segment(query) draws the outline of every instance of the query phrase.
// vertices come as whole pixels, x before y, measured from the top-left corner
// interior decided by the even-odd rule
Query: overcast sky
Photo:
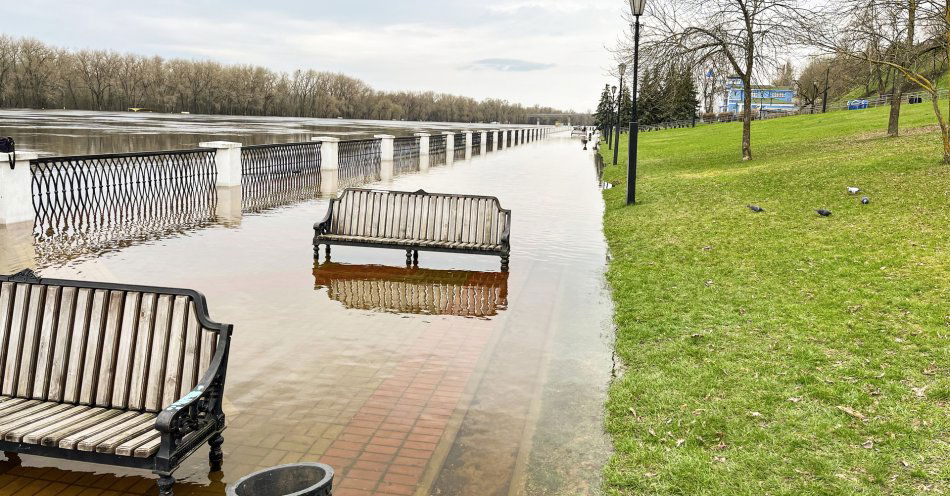
[[[31,36],[55,45],[71,48],[105,48],[144,54],[256,64],[279,70],[306,68],[346,73],[382,90],[431,90],[483,98],[494,97],[529,105],[538,104],[583,111],[594,108],[610,61],[605,46],[613,44],[626,28],[620,17],[625,0],[292,0],[170,1],[91,0],[79,1],[27,0],[5,3],[0,32],[17,36]]]

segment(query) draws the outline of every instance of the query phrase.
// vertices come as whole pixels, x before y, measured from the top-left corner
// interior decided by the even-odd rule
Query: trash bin
[[[318,463],[296,463],[272,467],[247,475],[227,487],[227,496],[331,496],[334,471],[329,465]]]

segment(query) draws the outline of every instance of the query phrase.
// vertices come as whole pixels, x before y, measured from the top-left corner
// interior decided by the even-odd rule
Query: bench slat
[[[59,309],[62,299],[62,287],[48,287],[43,312],[44,316],[37,347],[34,379],[31,384],[26,384],[26,391],[20,396],[29,396],[36,399],[47,400],[50,380],[56,348],[58,326]]]
[[[137,458],[146,458],[151,456],[157,452],[160,446],[161,438],[155,438],[139,446],[134,449],[133,456]]]
[[[143,433],[116,446],[115,451],[115,455],[126,456],[133,456],[135,450],[139,448],[146,448],[146,445],[154,441],[155,451],[157,451],[160,444],[160,433],[156,430],[152,429]],[[150,456],[155,452],[153,451],[145,456]]]
[[[188,318],[186,334],[181,386],[179,392],[179,398],[184,397],[199,381],[198,373],[201,371],[199,362],[200,360],[200,336],[203,333],[197,320],[196,315],[194,302],[189,302],[190,308]]]
[[[0,394],[7,395],[14,395],[22,347],[23,334],[26,323],[26,317],[28,312],[30,292],[30,284],[17,284],[13,295],[12,308],[12,315],[4,344],[5,366],[3,372],[3,378]]]
[[[100,362],[102,354],[102,342],[107,318],[109,295],[109,290],[95,290],[93,294],[91,312],[89,321],[85,355],[80,372],[81,376],[78,403],[85,405],[92,405],[95,399],[94,395],[97,382]]]
[[[171,404],[179,398],[182,380],[181,376],[183,365],[188,314],[190,309],[189,297],[179,296],[174,299],[172,324],[168,348],[168,356],[166,360],[166,368],[162,385],[162,401],[160,407]]]
[[[77,422],[95,413],[102,410],[84,406],[72,406],[68,409],[47,417],[40,421],[32,423],[10,431],[5,434],[4,440],[12,442],[31,442],[36,445],[36,441],[26,441],[26,436],[33,434],[35,436],[30,439],[41,439],[41,434],[38,438],[36,434],[40,434],[48,430],[57,428]]]
[[[109,297],[107,317],[104,328],[103,341],[97,381],[94,400],[94,406],[111,406],[113,389],[116,377],[116,364],[118,357],[120,338],[125,314],[124,309],[128,294],[122,291],[111,291]]]
[[[171,329],[173,308],[172,307],[172,295],[159,295],[156,313],[154,333],[151,349],[151,356],[146,383],[144,410],[149,411],[157,411],[161,408],[163,383],[168,354],[169,334]]]
[[[88,331],[88,325],[92,308],[93,290],[83,288],[78,290],[76,297],[76,305],[70,339],[70,345],[67,362],[65,382],[62,401],[70,403],[77,403],[79,396],[79,385],[83,374],[82,369],[82,361],[86,346]]]
[[[134,348],[128,397],[127,408],[136,410],[144,408],[145,402],[146,381],[148,376],[149,365],[152,359],[151,354],[158,299],[158,294],[144,294],[141,299],[138,325]]]
[[[65,287],[60,289],[59,312],[55,334],[54,346],[49,377],[48,386],[42,395],[44,399],[52,401],[62,401],[65,386],[68,355],[71,345],[71,335],[75,317],[77,292],[76,288]],[[34,390],[34,398],[39,396]]]
[[[33,285],[30,290],[31,296],[26,321],[23,332],[22,350],[20,356],[20,363],[16,375],[16,396],[25,397],[30,397],[32,390],[32,384],[35,378],[35,373],[38,343],[45,314],[43,310],[46,304],[46,287],[41,285]]]
[[[95,415],[88,416],[81,414],[76,418],[66,420],[37,432],[33,432],[23,437],[24,441],[51,447],[58,446],[62,440],[72,435],[109,422],[123,413],[121,410],[107,409],[99,409],[93,408],[92,411],[96,411]],[[132,412],[125,412],[131,415]]]
[[[83,440],[78,444],[77,448],[81,451],[94,451],[102,453],[112,453],[117,446],[142,434],[154,430],[155,426],[155,414],[142,414],[138,416],[101,433]]]
[[[119,335],[114,369],[112,393],[107,405],[100,403],[104,406],[110,406],[114,408],[127,408],[128,404],[130,384],[133,366],[134,349],[141,311],[142,294],[138,292],[127,292],[123,312],[122,323]]]
[[[106,412],[115,412],[117,415],[112,416],[97,423],[63,437],[57,444],[60,448],[69,449],[77,449],[77,445],[84,440],[110,430],[118,425],[122,425],[141,414],[138,412],[115,410],[109,410]],[[56,435],[51,435],[50,439]],[[44,437],[44,445],[46,440]]]
[[[37,405],[30,415],[4,415],[0,421],[0,437],[5,437],[7,433],[16,429],[43,421],[44,419],[62,412],[76,407],[72,405],[62,403],[44,402]]]

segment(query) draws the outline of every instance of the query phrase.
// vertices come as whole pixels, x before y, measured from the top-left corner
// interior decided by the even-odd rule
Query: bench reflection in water
[[[326,262],[314,264],[315,289],[326,288],[331,299],[339,302],[348,308],[372,310],[384,312],[475,317],[492,317],[507,307],[508,273],[455,270],[443,270],[403,267],[347,264]]]

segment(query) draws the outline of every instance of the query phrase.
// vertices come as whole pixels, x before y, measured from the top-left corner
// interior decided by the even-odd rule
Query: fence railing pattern
[[[430,166],[435,166],[444,165],[446,162],[446,135],[434,135],[429,138],[429,154]]]
[[[315,198],[320,192],[321,142],[301,142],[299,143],[256,145],[246,146],[241,148],[242,170],[242,209],[247,212],[256,212],[295,202]]]
[[[481,154],[481,132],[474,132],[471,134],[472,142],[472,155],[477,156]]]
[[[215,151],[207,149],[192,150],[75,156],[47,157],[31,160],[33,204],[36,216],[34,233],[39,254],[49,260],[72,258],[81,253],[97,253],[158,232],[175,231],[213,220],[216,197],[214,187],[216,178]]]
[[[338,155],[339,167],[339,182],[342,187],[346,187],[380,180],[381,156],[379,139],[370,139],[355,141],[340,141]]]
[[[453,159],[454,161],[463,160],[466,154],[466,133],[458,133],[454,135],[454,148]]]
[[[490,152],[494,151],[494,147],[495,135],[497,133],[492,132],[488,132],[487,134],[486,132],[486,152]]]
[[[393,160],[393,169],[396,174],[415,171],[419,171],[419,149],[420,139],[417,137],[401,137],[394,139]]]

